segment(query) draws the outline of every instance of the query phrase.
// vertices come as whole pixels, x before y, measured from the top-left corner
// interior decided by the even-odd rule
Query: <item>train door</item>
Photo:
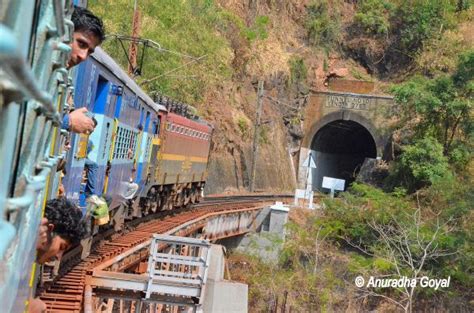
[[[157,120],[153,121],[152,128],[152,134],[153,138],[151,144],[151,151],[149,155],[149,161],[148,171],[147,175],[151,176],[154,184],[158,178],[157,174],[159,162],[160,152],[160,148],[163,144],[164,140],[163,141],[163,136],[165,132],[161,132],[161,137],[160,132],[162,121],[162,116],[163,115],[159,114]]]
[[[140,158],[142,150],[142,140],[144,132],[145,132],[143,126],[143,121],[145,114],[145,109],[142,105],[140,112],[139,122],[137,128],[139,130],[138,134],[136,138],[136,143],[131,143],[133,144],[130,146],[135,146],[136,148],[133,154],[133,163],[132,167],[133,177],[134,181],[139,183],[138,166],[139,166]]]
[[[79,137],[79,151],[77,156],[83,160],[81,167],[81,175],[85,170],[86,180],[82,182],[81,186],[80,203],[82,207],[86,207],[86,197],[92,194],[101,195],[103,187],[107,157],[104,158],[103,150],[107,150],[110,141],[109,138],[111,134],[110,130],[112,122],[112,118],[107,116],[109,111],[111,84],[105,77],[99,74],[97,82],[95,98],[91,110],[98,124],[90,135],[82,134]],[[85,177],[83,174],[81,177]]]
[[[103,191],[102,189],[103,194],[106,194],[108,190],[110,174],[111,170],[113,156],[113,152],[115,148],[116,141],[118,129],[120,115],[122,110],[123,92],[123,86],[116,86],[115,89],[116,89],[115,93],[116,97],[114,114],[111,123],[109,142],[109,145],[107,155],[106,169],[105,173]]]
[[[151,112],[147,111],[145,120],[143,130],[140,135],[139,139],[140,147],[139,152],[137,157],[138,163],[135,182],[139,184],[140,187],[142,187],[143,179],[142,175],[143,171],[143,167],[147,165],[146,155],[148,150],[150,149],[152,135],[154,134],[149,132],[150,117],[150,113]]]

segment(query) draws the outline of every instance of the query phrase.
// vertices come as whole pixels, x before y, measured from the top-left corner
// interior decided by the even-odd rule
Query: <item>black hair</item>
[[[86,224],[82,217],[82,213],[80,209],[70,201],[64,198],[57,199],[54,199],[47,201],[45,211],[45,216],[48,220],[48,222],[54,225],[53,233],[67,240],[74,245],[79,243],[84,238],[87,233]]]
[[[74,25],[74,31],[77,32],[81,31],[92,34],[98,38],[101,43],[105,38],[105,31],[103,23],[101,19],[93,14],[92,12],[84,8],[80,7],[75,7],[72,16],[72,21]]]

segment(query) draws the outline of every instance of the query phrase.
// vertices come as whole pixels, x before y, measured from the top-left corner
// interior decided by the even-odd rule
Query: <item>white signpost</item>
[[[313,199],[314,193],[312,189],[312,179],[311,175],[312,171],[311,169],[316,167],[316,165],[312,155],[311,151],[308,156],[303,163],[303,167],[307,167],[307,178],[305,184],[305,189],[296,189],[295,192],[295,199],[294,201],[295,205],[298,205],[298,199],[310,200],[309,201],[309,208],[313,210]]]
[[[331,198],[335,197],[334,196],[334,192],[335,190],[340,191],[344,191],[345,181],[345,180],[329,177],[324,176],[323,178],[322,187],[325,188],[330,189],[331,191]]]

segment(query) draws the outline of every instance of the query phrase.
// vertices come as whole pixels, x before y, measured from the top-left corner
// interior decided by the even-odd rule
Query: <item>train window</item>
[[[155,135],[158,135],[160,133],[161,123],[161,116],[158,116],[158,119],[156,125],[155,131]]]
[[[118,127],[117,130],[117,134],[115,143],[114,148],[113,155],[113,159],[117,159],[119,155],[120,151],[120,141],[118,140],[121,136],[122,132],[122,128],[120,127]]]
[[[150,154],[152,138],[153,137],[149,136],[147,138],[146,147],[146,151],[144,157],[144,161],[147,162],[149,158]]]
[[[132,151],[136,151],[138,134],[138,131],[127,129],[119,126],[117,130],[117,135],[115,143],[113,155],[113,159],[125,159],[129,158],[129,149]]]

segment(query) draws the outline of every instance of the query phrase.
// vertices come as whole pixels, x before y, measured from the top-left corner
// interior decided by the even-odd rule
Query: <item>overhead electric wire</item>
[[[167,52],[168,53],[173,54],[186,58],[194,59],[198,59],[196,57],[179,52],[171,50],[164,48],[157,42],[150,39],[137,38],[135,37],[117,34],[111,34],[106,36],[106,38],[115,38],[121,40],[125,40],[130,41],[136,43],[142,43],[145,47],[149,47],[157,49],[159,51]]]
[[[208,56],[207,55],[207,54],[200,57],[190,61],[180,66],[169,71],[154,77],[146,80],[141,83],[142,84],[144,85],[149,83],[159,78],[167,75],[181,69],[194,62],[196,62]]]
[[[264,96],[268,99],[279,104],[281,104],[285,106],[289,107],[295,110],[299,110],[300,109],[299,107],[295,107],[290,104],[287,103],[269,96]],[[301,99],[305,99],[309,96],[308,95],[304,95],[306,96],[298,98],[294,100],[292,101],[294,102],[299,101]]]

